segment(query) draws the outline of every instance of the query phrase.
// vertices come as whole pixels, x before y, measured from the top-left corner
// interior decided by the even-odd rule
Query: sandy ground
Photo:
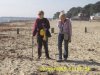
[[[50,56],[52,59],[53,60],[48,60],[45,58],[44,49],[42,51],[42,56],[40,60],[37,60],[37,49],[36,38],[34,38],[33,52],[33,60],[32,57],[32,35],[31,28],[33,23],[32,22],[18,23],[8,23],[9,25],[4,26],[0,26],[0,75],[100,75],[100,22],[96,22],[80,21],[82,22],[76,21],[72,21],[73,33],[72,37],[72,41],[69,45],[69,57],[67,62],[62,62],[60,63],[56,62],[57,58],[58,58],[57,39],[58,34],[57,21],[51,21],[51,28],[55,28],[55,33],[53,33],[51,38],[49,38],[49,50]],[[89,67],[90,71],[84,71],[80,70],[74,71],[76,70],[70,71],[72,70],[61,71],[63,72],[53,71],[55,72],[40,71],[40,68],[43,67],[47,68],[49,67],[54,68],[61,67],[65,67],[69,68],[74,67],[79,68],[79,65],[82,69],[83,68]],[[20,28],[20,34],[18,34],[17,35],[16,28]],[[85,27],[87,27],[87,33],[85,33]]]

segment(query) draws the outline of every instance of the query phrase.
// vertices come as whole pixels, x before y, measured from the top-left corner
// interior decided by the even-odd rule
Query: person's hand
[[[35,36],[32,35],[32,42],[33,40],[34,42]]]
[[[69,37],[68,42],[71,43],[71,38],[70,39]]]
[[[71,43],[71,40],[69,40],[69,43]]]
[[[32,39],[33,41],[34,37],[32,34]]]

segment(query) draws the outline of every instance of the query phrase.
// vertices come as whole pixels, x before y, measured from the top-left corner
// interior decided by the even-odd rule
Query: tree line
[[[86,5],[83,7],[73,7],[66,13],[65,13],[68,18],[71,18],[75,16],[78,16],[79,13],[82,13],[82,16],[89,18],[90,16],[96,14],[94,13],[99,13],[100,11],[100,1],[99,1],[94,4],[90,4]],[[59,16],[60,12],[56,12],[53,17],[53,19],[55,19],[59,18]]]

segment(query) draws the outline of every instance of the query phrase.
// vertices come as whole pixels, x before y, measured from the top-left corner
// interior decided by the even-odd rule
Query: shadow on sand
[[[93,65],[100,66],[100,63],[93,61],[89,61],[85,60],[81,61],[83,60],[66,60],[68,61],[64,61],[62,62],[71,63],[75,63],[77,65],[81,64],[86,65]]]

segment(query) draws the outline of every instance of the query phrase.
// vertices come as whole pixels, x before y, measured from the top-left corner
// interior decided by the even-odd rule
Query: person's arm
[[[68,27],[69,31],[69,41],[71,42],[72,30],[72,25],[70,19],[69,22],[69,27],[68,25],[69,29]]]
[[[60,30],[61,23],[60,25],[60,21],[59,20],[57,25]]]
[[[50,28],[50,24],[48,19],[46,17],[45,19],[46,25],[46,29],[49,30]]]
[[[37,20],[36,20],[33,26],[33,31],[32,29],[33,36],[35,36],[37,32]]]

